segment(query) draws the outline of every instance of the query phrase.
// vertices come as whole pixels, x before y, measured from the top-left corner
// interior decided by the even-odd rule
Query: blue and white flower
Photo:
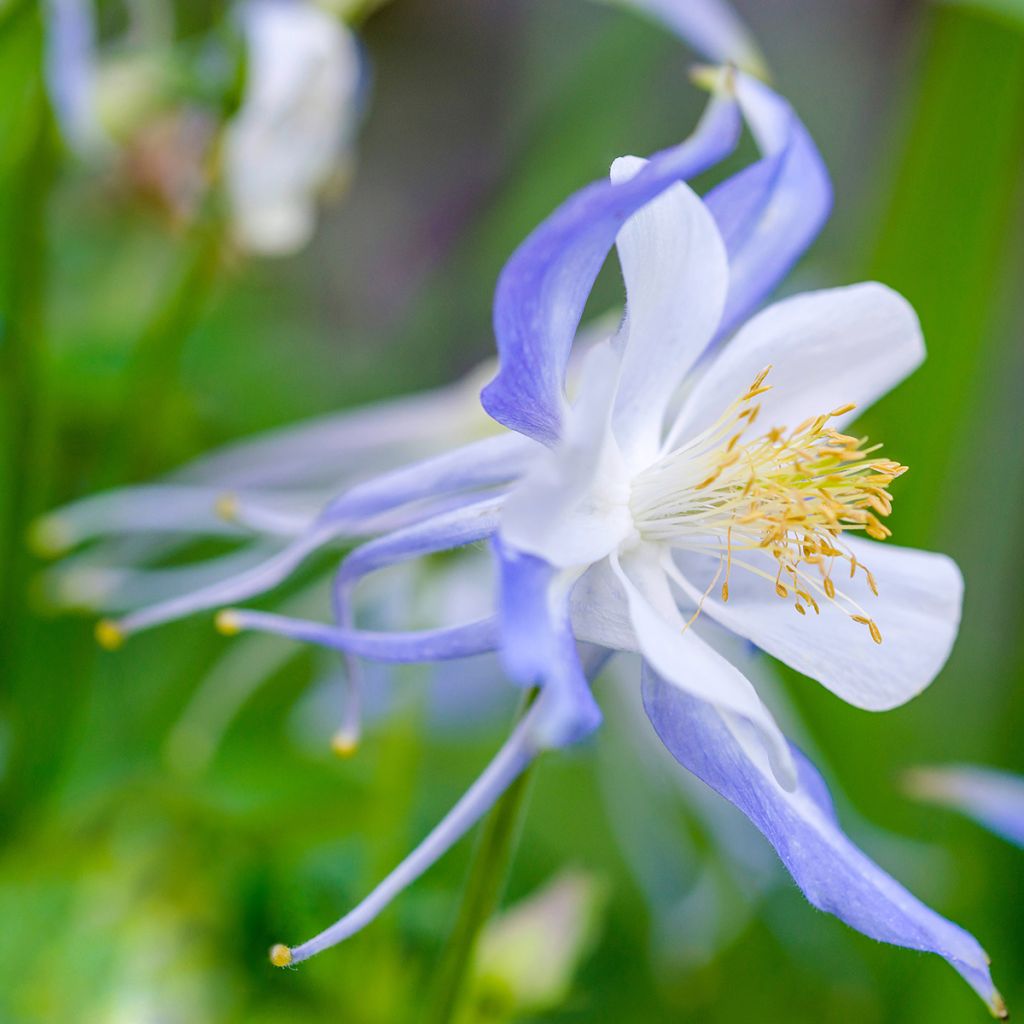
[[[854,411],[898,384],[924,357],[919,325],[907,302],[882,285],[868,284],[798,295],[751,315],[816,235],[831,205],[828,179],[812,141],[788,104],[746,72],[707,72],[715,96],[692,138],[647,160],[617,160],[610,181],[594,183],[563,204],[517,249],[501,275],[494,304],[500,371],[483,393],[484,408],[506,431],[356,484],[333,497],[312,520],[263,519],[264,529],[291,537],[272,557],[244,571],[101,625],[99,639],[114,647],[130,632],[199,610],[244,600],[280,583],[310,554],[330,544],[370,536],[342,559],[333,586],[333,625],[235,609],[219,614],[222,631],[265,630],[344,651],[356,677],[359,657],[393,662],[444,660],[500,649],[509,677],[539,694],[490,765],[425,840],[355,908],[308,943],[271,950],[275,964],[297,963],[347,938],[366,925],[471,827],[535,756],[586,738],[601,722],[589,683],[613,652],[640,654],[644,705],[654,730],[677,761],[746,814],[767,838],[809,900],[873,938],[942,955],[999,1015],[1005,1012],[975,938],[923,905],[864,855],[841,831],[823,778],[784,736],[748,678],[717,649],[711,634],[721,627],[778,657],[858,707],[881,711],[905,702],[927,686],[942,667],[957,633],[962,585],[956,566],[944,556],[884,546],[891,483],[904,469],[844,429]],[[492,613],[467,623],[399,633],[360,629],[352,601],[360,581],[380,569],[489,539],[499,567],[499,593]],[[626,310],[618,330],[586,352],[571,398],[566,385],[571,352],[592,284],[614,244],[626,284]],[[685,183],[732,151],[745,118],[763,155],[701,199]]]
[[[182,598],[135,613],[100,631],[108,641],[167,618],[245,597],[275,585],[312,551],[343,536],[388,530],[345,557],[336,577],[334,627],[239,609],[220,616],[223,630],[267,629],[362,656],[398,661],[453,658],[501,647],[510,676],[540,689],[540,696],[487,770],[421,846],[360,905],[308,944],[275,950],[275,962],[298,962],[358,931],[475,822],[526,764],[542,750],[581,739],[600,722],[587,678],[612,650],[638,651],[643,657],[645,706],[658,734],[677,760],[742,809],[767,836],[811,901],[879,939],[941,953],[997,1008],[983,951],[969,935],[926,908],[872,863],[840,832],[820,777],[784,737],[746,677],[701,637],[705,617],[775,654],[858,706],[881,710],[906,701],[939,671],[957,631],[961,583],[955,565],[941,556],[895,549],[853,535],[885,536],[890,484],[901,468],[840,431],[857,404],[870,402],[911,372],[923,355],[917,320],[903,299],[874,283],[794,297],[767,309],[716,345],[760,301],[815,232],[828,206],[827,182],[813,146],[785,103],[755,80],[739,74],[729,94],[717,95],[694,138],[647,161],[620,160],[609,183],[592,185],[560,208],[513,255],[499,282],[495,315],[502,369],[483,394],[486,408],[511,431],[349,488],[269,562]],[[379,568],[493,537],[500,564],[502,593],[498,613],[468,624],[404,633],[371,633],[352,624],[351,598],[358,581]],[[574,403],[563,391],[571,344],[591,283],[615,241],[627,286],[627,311],[616,337],[597,343],[586,355]],[[682,182],[729,151],[743,110],[767,155],[701,200]]]

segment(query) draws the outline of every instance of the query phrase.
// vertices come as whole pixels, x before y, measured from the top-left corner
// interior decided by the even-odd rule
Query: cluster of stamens
[[[720,597],[727,602],[732,569],[745,569],[768,580],[780,598],[792,601],[796,613],[820,612],[820,601],[834,602],[854,621],[865,626],[876,643],[883,641],[879,627],[857,602],[836,583],[839,562],[852,580],[860,571],[874,595],[879,592],[874,576],[843,543],[843,534],[856,531],[881,541],[892,533],[881,521],[893,508],[888,487],[907,467],[875,455],[881,445],[867,446],[867,439],[846,435],[830,426],[830,421],[853,410],[850,404],[804,421],[794,428],[774,427],[754,440],[743,441],[761,412],[757,398],[767,391],[768,366],[711,427],[672,451],[634,479],[631,504],[637,529],[646,539],[664,541],[674,548],[719,556],[719,568],[706,593],[713,589],[724,571]],[[743,558],[746,551],[767,551],[776,563],[775,575]]]

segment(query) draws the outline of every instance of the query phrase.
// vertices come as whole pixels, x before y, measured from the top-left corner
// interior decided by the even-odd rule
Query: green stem
[[[216,213],[209,213],[194,227],[192,243],[170,289],[146,326],[137,344],[128,373],[126,404],[121,427],[126,462],[132,475],[150,475],[162,463],[161,452],[154,447],[167,435],[168,416],[178,384],[178,368],[185,342],[202,317],[218,279],[224,249],[225,229],[223,219]]]
[[[5,321],[0,365],[6,394],[8,469],[8,492],[5,498],[6,517],[0,533],[3,544],[3,619],[14,629],[10,616],[24,606],[24,585],[29,563],[24,542],[27,523],[40,510],[46,466],[46,354],[43,319],[46,266],[46,212],[53,167],[52,132],[45,98],[40,96],[34,134],[15,180],[10,183],[11,194],[17,197],[9,225],[9,267],[4,297]]]
[[[480,931],[495,909],[501,897],[519,828],[531,773],[529,765],[498,800],[485,821],[475,848],[458,915],[445,948],[424,1020],[426,1024],[449,1024],[455,1019]],[[527,707],[533,698],[532,694],[527,700]]]
[[[0,262],[0,433],[3,439],[0,506],[0,669],[4,683],[3,698],[10,738],[6,776],[0,794],[0,816],[5,822],[5,834],[15,834],[15,816],[31,794],[37,804],[53,772],[66,729],[61,728],[70,701],[55,701],[52,684],[33,648],[35,622],[28,610],[29,580],[34,567],[24,542],[29,523],[50,500],[47,492],[54,448],[45,317],[47,278],[49,201],[56,168],[56,139],[41,69],[41,30],[36,12],[25,6],[15,8],[18,20],[9,19],[4,28],[21,34],[6,41],[5,60],[14,46],[34,47],[36,54],[30,80],[26,80],[19,119],[25,131],[14,139],[17,151],[0,186],[5,197]]]

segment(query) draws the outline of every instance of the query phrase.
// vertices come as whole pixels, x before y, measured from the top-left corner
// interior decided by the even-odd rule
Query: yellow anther
[[[748,394],[753,391],[759,390],[772,369],[772,364],[769,364],[757,375],[748,390]]]
[[[331,738],[331,749],[336,756],[343,759],[351,758],[357,752],[359,745],[359,741],[358,736],[354,735],[350,730],[344,728],[337,731]]]
[[[243,626],[238,612],[231,609],[225,609],[220,611],[215,615],[214,624],[217,631],[223,635],[229,637],[237,635],[242,632]]]
[[[291,949],[285,945],[279,943],[272,946],[269,952],[269,958],[271,963],[277,967],[285,967],[291,964],[293,957]]]
[[[124,632],[115,621],[108,619],[102,619],[96,623],[94,633],[97,643],[106,650],[113,651],[123,646],[126,638]]]
[[[877,644],[882,644],[882,635],[876,623],[871,619],[865,616],[858,614],[854,614],[850,616],[853,621],[867,626],[873,641]]]
[[[239,502],[237,496],[230,491],[219,496],[216,500],[214,504],[215,513],[221,518],[230,522],[237,519],[239,510]]]
[[[887,488],[905,469],[899,464],[880,456],[867,439],[838,432],[829,421],[853,411],[853,403],[834,406],[830,412],[810,417],[792,429],[776,426],[750,441],[756,396],[767,389],[767,367],[708,429],[665,457],[633,481],[631,506],[636,526],[645,538],[716,556],[725,562],[725,579],[720,589],[723,602],[728,600],[730,572],[735,552],[736,565],[766,579],[780,598],[791,600],[798,614],[820,613],[819,599],[834,602],[848,615],[863,613],[851,595],[843,594],[834,583],[836,559],[846,563],[852,580],[863,567],[867,584],[875,594],[879,585],[844,541],[845,534],[855,531],[879,541],[892,535],[881,520],[892,512],[892,497]],[[776,579],[745,554],[759,551],[776,562]],[[874,640],[879,628],[864,617]]]

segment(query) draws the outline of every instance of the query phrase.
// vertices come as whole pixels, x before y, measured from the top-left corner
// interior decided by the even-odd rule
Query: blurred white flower
[[[314,230],[317,193],[334,177],[345,173],[359,108],[361,62],[357,41],[341,22],[315,5],[301,0],[250,0],[239,9],[247,46],[247,82],[242,107],[229,125],[225,140],[224,165],[225,180],[237,241],[248,250],[271,256],[293,252],[308,242]]]
[[[71,149],[86,156],[102,150],[107,140],[99,120],[95,101],[97,69],[94,13],[91,0],[48,0],[45,9],[46,33],[45,72],[50,99],[61,133]]]

